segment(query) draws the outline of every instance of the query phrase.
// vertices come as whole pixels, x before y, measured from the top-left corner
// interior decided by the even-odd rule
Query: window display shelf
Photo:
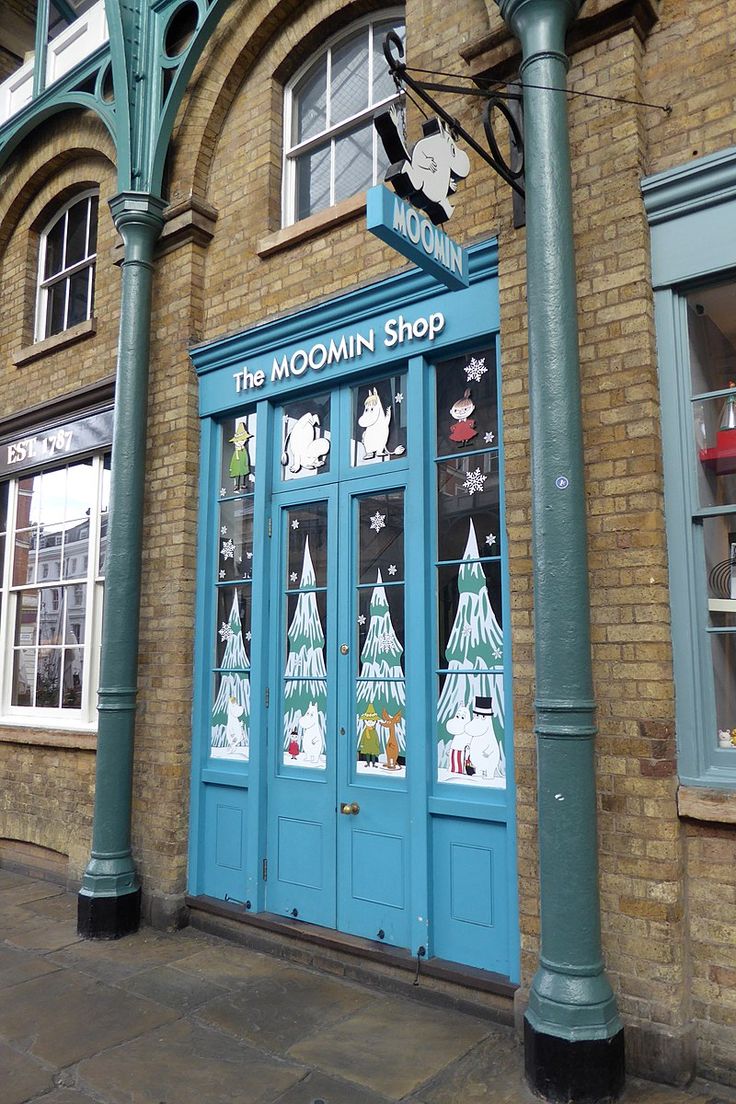
[[[712,598],[708,602],[708,608],[710,613],[736,613],[736,599]]]

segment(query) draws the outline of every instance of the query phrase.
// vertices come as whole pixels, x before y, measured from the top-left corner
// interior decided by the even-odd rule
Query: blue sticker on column
[[[555,479],[555,485],[558,489],[562,490],[566,489],[569,485],[569,480],[566,476],[560,475]]]

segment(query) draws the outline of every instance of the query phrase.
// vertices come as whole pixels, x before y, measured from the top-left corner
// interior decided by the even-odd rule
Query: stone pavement
[[[511,1030],[481,1018],[425,1004],[291,964],[189,929],[172,934],[147,929],[118,942],[80,942],[75,929],[76,897],[47,882],[0,870],[0,1104],[291,1104],[526,1104],[534,1099],[523,1086],[521,1050]],[[630,1079],[625,1104],[725,1104],[736,1099],[730,1091],[703,1083],[686,1092]]]

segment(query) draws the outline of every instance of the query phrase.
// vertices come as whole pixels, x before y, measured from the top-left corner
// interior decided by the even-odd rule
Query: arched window
[[[360,192],[377,182],[387,167],[384,151],[373,126],[373,118],[380,111],[401,100],[387,67],[383,52],[384,37],[392,29],[404,38],[404,12],[399,9],[353,23],[348,30],[330,41],[300,71],[287,87],[285,95],[283,224],[288,225]]]
[[[93,316],[98,207],[98,195],[95,191],[76,196],[55,214],[42,233],[40,240],[35,340],[39,341],[65,330]]]

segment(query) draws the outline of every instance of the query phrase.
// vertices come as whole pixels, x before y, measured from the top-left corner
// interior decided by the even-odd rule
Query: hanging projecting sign
[[[454,209],[448,199],[456,189],[458,180],[466,178],[470,167],[467,154],[459,149],[446,125],[440,119],[431,119],[423,124],[424,137],[417,142],[409,155],[404,143],[395,108],[376,117],[375,125],[391,163],[385,179],[395,190],[395,195],[382,185],[370,189],[367,196],[367,229],[453,290],[467,287],[469,282],[466,251],[438,226],[451,217]]]

